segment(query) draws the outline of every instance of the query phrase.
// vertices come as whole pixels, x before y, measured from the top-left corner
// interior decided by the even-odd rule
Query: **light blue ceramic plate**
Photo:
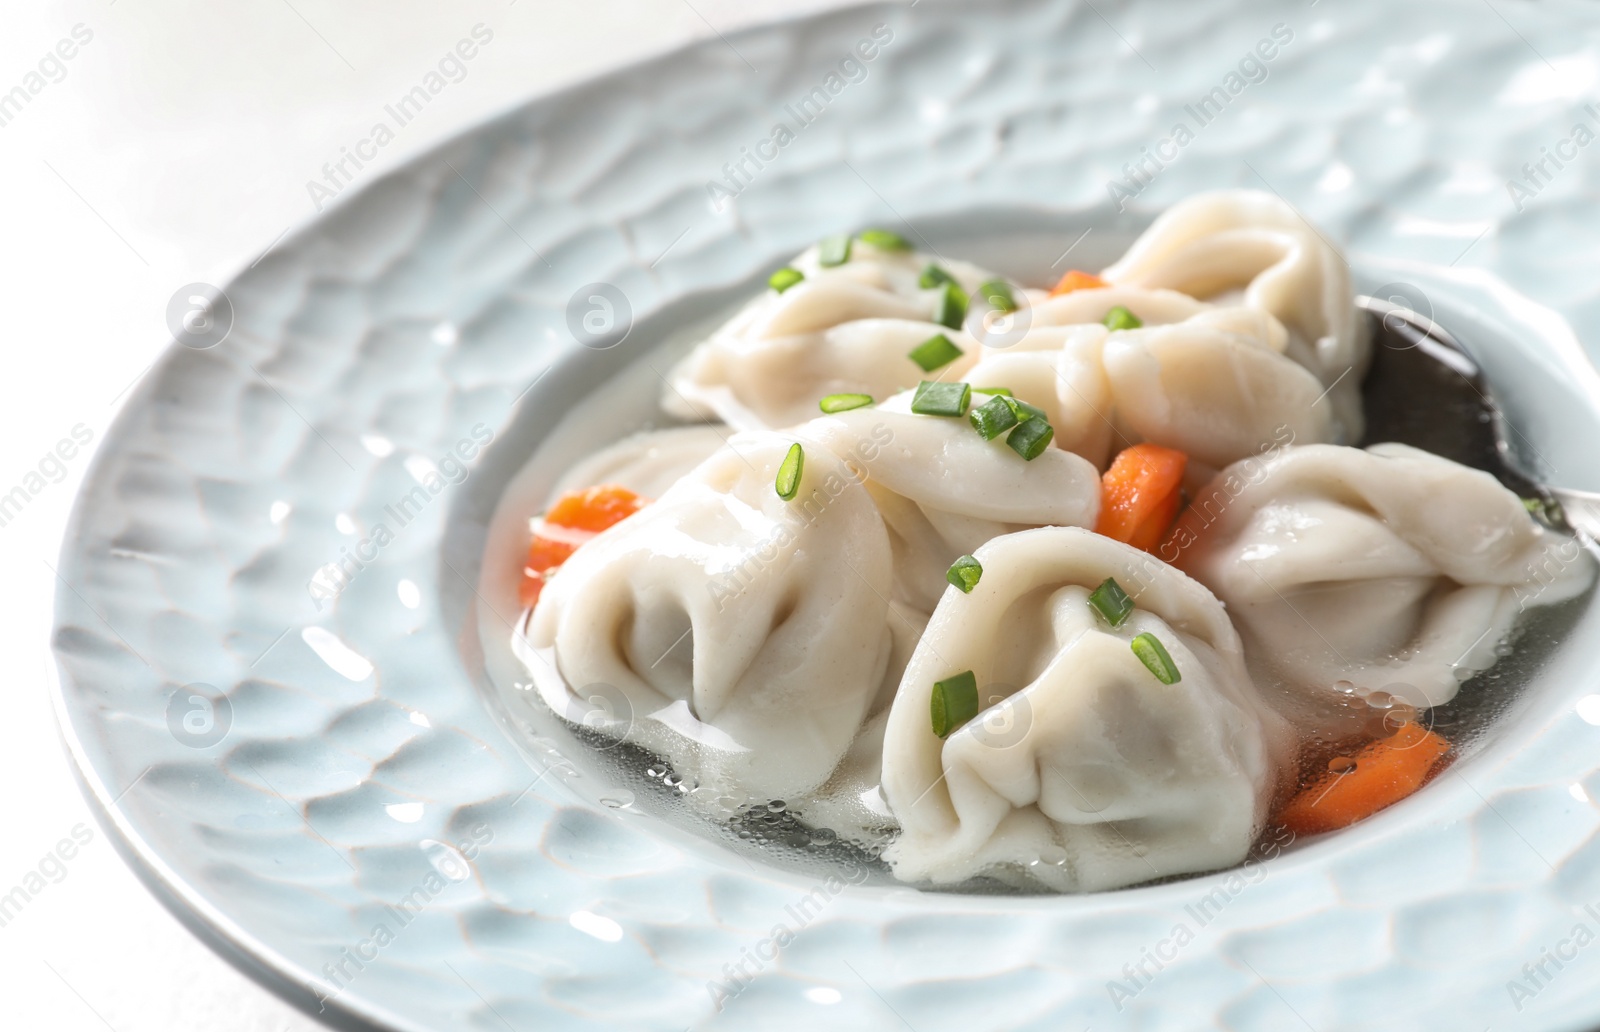
[[[87,790],[149,886],[221,950],[280,991],[341,1023],[397,1029],[990,1029],[1582,1028],[1600,1020],[1600,945],[1600,775],[1600,612],[1585,612],[1493,732],[1423,793],[1349,832],[1288,850],[1244,879],[1219,875],[1083,898],[993,898],[828,883],[820,871],[766,865],[636,812],[584,755],[560,756],[510,727],[484,675],[475,595],[487,519],[511,475],[585,392],[723,309],[786,256],[827,232],[884,224],[1037,284],[1067,264],[1096,267],[1157,210],[1202,187],[1245,186],[1280,192],[1348,248],[1363,288],[1406,282],[1479,354],[1547,473],[1567,486],[1600,489],[1600,388],[1579,342],[1600,343],[1596,150],[1574,139],[1600,80],[1600,30],[1579,3],[1007,2],[966,9],[925,1],[831,14],[715,40],[527,105],[350,197],[226,287],[235,312],[230,336],[209,350],[174,345],[106,438],[63,548],[57,616],[61,724]],[[578,343],[566,312],[597,283],[614,285],[633,314],[627,339],[605,350]],[[312,585],[318,567],[342,561],[353,572],[336,597]],[[1212,118],[1191,109],[1216,87],[1229,99]],[[750,983],[712,999],[741,963]],[[1112,178],[1131,196],[1124,214],[1108,200]],[[1137,182],[1123,166],[1164,154]]]

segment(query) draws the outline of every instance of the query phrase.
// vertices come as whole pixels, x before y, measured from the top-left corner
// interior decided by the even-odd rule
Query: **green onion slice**
[[[1107,578],[1088,596],[1088,604],[1113,628],[1120,627],[1134,610],[1134,603],[1117,581],[1113,578]]]
[[[982,386],[974,389],[984,393],[1009,397],[1015,396],[1009,388],[994,386]]]
[[[983,438],[991,441],[1017,424],[1019,420],[1016,413],[1004,397],[996,396],[984,404],[973,409],[969,414],[969,420],[972,425]]]
[[[786,501],[794,500],[798,492],[804,468],[804,454],[801,444],[795,443],[791,447],[780,465],[776,476],[775,485],[776,492],[780,498]]]
[[[1011,312],[1016,310],[1018,306],[1010,284],[1004,280],[996,278],[983,282],[978,288],[978,292],[989,304],[993,308],[1001,312]]]
[[[961,556],[947,570],[947,581],[958,588],[966,595],[978,584],[982,574],[982,566],[976,558],[970,554]]]
[[[937,334],[917,346],[908,353],[908,357],[927,373],[946,365],[963,355],[963,351],[944,334]]]
[[[1563,530],[1567,529],[1567,520],[1563,509],[1557,500],[1538,497],[1522,498],[1524,506],[1534,520],[1553,529]]]
[[[904,237],[892,231],[874,228],[862,231],[856,236],[860,241],[883,251],[911,251],[911,245]]]
[[[1132,650],[1145,666],[1162,684],[1169,685],[1177,683],[1181,680],[1181,676],[1170,655],[1160,641],[1151,633],[1145,632],[1134,638],[1131,643]]]
[[[1032,417],[1048,421],[1048,416],[1044,410],[1021,399],[1009,395],[1005,395],[1006,403],[1012,410],[1019,421]]]
[[[916,388],[911,404],[911,411],[917,414],[948,417],[960,417],[966,413],[970,400],[970,386],[962,382],[953,383],[921,381]]]
[[[964,723],[976,716],[979,711],[976,675],[970,670],[934,684],[930,702],[930,713],[933,731],[942,740]]]
[[[818,263],[824,267],[840,266],[850,259],[852,240],[849,235],[838,235],[825,238],[819,242]]]
[[[820,400],[819,407],[823,413],[831,414],[869,406],[873,404],[874,400],[870,395],[859,393],[840,393],[827,396]]]
[[[769,287],[781,294],[791,287],[803,281],[806,277],[800,270],[786,266],[774,272],[769,278],[768,283]]]
[[[919,279],[919,286],[924,289],[930,289],[946,284],[955,282],[954,278],[937,264],[929,264],[922,272]]]
[[[1015,452],[1026,460],[1031,461],[1043,453],[1053,438],[1053,428],[1046,420],[1038,416],[1029,416],[1011,431],[1007,437],[1006,443]]]
[[[1103,320],[1104,325],[1113,330],[1128,330],[1143,327],[1143,322],[1125,306],[1118,305],[1110,309]]]
[[[948,328],[956,329],[961,327],[966,317],[969,304],[969,297],[961,287],[952,281],[944,284],[936,305],[933,321]]]

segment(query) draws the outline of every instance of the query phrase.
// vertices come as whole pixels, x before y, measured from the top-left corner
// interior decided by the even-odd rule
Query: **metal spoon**
[[[1390,440],[1409,444],[1488,472],[1522,497],[1542,502],[1535,514],[1559,529],[1576,531],[1591,542],[1600,541],[1600,494],[1545,484],[1524,468],[1507,435],[1516,432],[1507,421],[1478,363],[1453,335],[1425,315],[1383,299],[1358,294],[1354,303],[1373,317],[1373,361],[1362,387],[1367,423],[1362,445]],[[1416,405],[1417,396],[1424,393],[1434,402],[1424,407]]]

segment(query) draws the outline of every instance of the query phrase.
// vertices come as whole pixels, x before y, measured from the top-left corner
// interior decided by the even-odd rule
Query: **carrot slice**
[[[1101,509],[1095,532],[1152,552],[1158,545],[1176,517],[1181,500],[1180,487],[1188,459],[1182,451],[1142,442],[1120,452],[1102,477]]]
[[[618,485],[600,485],[561,495],[544,515],[542,526],[561,529],[546,535],[535,532],[531,540],[519,590],[519,599],[523,608],[530,608],[536,603],[549,576],[557,569],[588,539],[621,521],[649,503],[646,499]]]
[[[648,502],[628,489],[615,485],[600,485],[562,495],[545,514],[546,522],[559,526],[598,532],[606,529],[642,508]]]
[[[1089,273],[1074,269],[1066,272],[1051,291],[1049,296],[1054,297],[1077,290],[1084,289],[1103,288],[1110,285],[1099,277]]]
[[[519,593],[520,601],[524,608],[530,608],[535,604],[546,580],[546,575],[566,561],[579,546],[579,542],[552,539],[535,534],[531,541]]]
[[[578,543],[552,539],[535,534],[530,543],[527,561],[527,568],[538,573],[543,573],[561,565],[577,550]]]
[[[1139,549],[1154,554],[1177,516],[1181,502],[1181,492],[1174,489],[1161,498],[1154,506],[1147,517],[1135,527],[1128,538],[1127,543]]]
[[[1277,815],[1277,821],[1299,836],[1340,829],[1382,810],[1415,792],[1450,746],[1444,738],[1414,722],[1406,722],[1393,736],[1366,745],[1354,756],[1354,765],[1342,772],[1325,774],[1294,796]]]

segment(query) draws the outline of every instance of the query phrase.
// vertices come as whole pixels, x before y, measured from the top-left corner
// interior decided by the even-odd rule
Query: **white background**
[[[635,58],[748,23],[843,4],[836,0],[473,0],[230,0],[86,0],[70,3],[10,3],[0,34],[0,94],[13,88],[79,23],[94,36],[0,134],[0,276],[6,373],[0,391],[0,491],[11,490],[80,422],[101,441],[125,396],[169,341],[163,314],[171,294],[190,282],[224,283],[286,231],[315,215],[305,184],[342,148],[366,136],[383,110],[480,21],[495,33],[461,82],[446,89],[362,172],[357,184],[483,118],[549,89]],[[48,698],[56,678],[48,644],[56,554],[88,457],[82,453],[0,532],[0,648],[10,664],[0,731],[0,895],[19,883],[76,824],[92,829],[93,839],[0,933],[0,1028],[65,1032],[304,1032],[318,1027],[213,956],[153,899],[122,864],[72,782]]]

